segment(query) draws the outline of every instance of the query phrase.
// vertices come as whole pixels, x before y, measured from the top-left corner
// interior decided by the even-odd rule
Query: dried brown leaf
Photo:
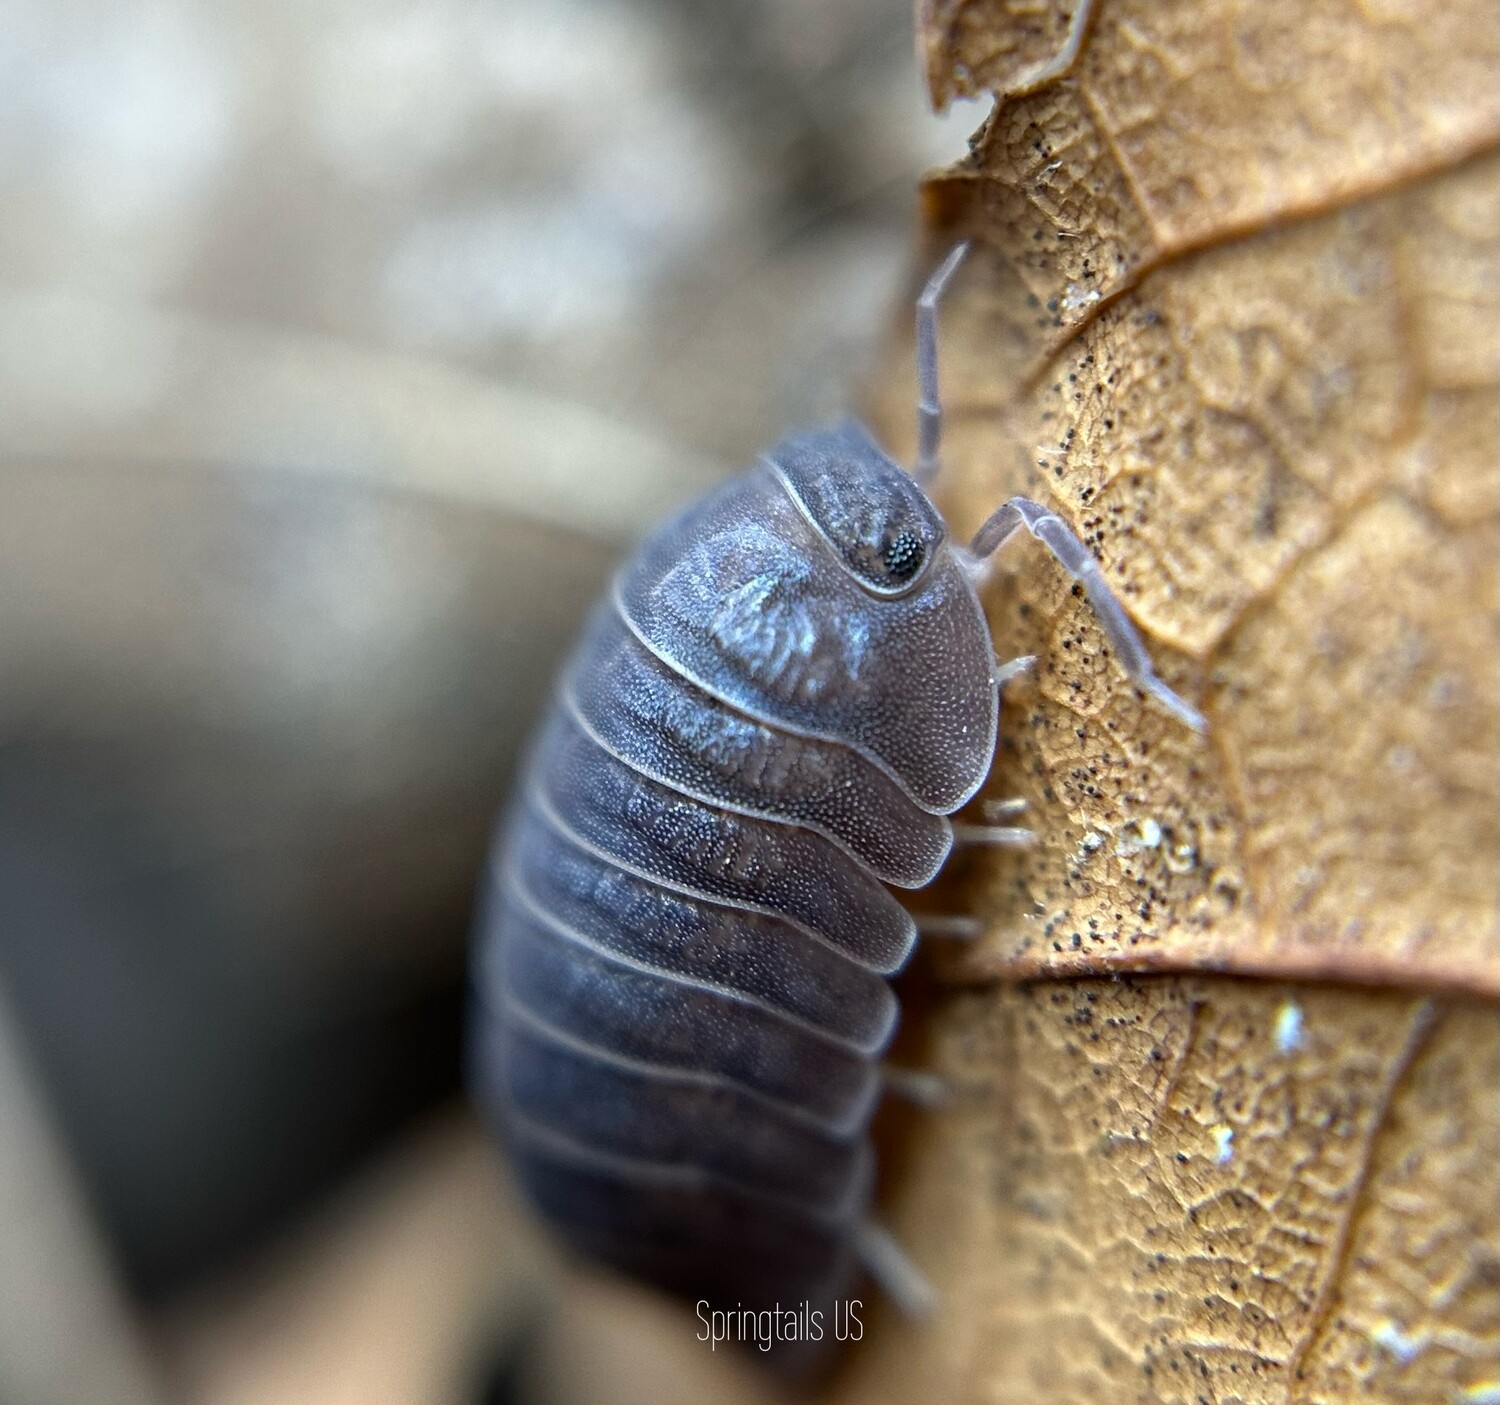
[[[968,977],[1129,969],[1216,969],[1396,982],[1494,993],[1500,986],[1497,904],[1497,569],[1497,185],[1493,15],[1475,3],[1417,10],[1275,4],[1240,8],[1103,0],[1071,76],[997,106],[967,164],[932,183],[932,206],[945,234],[974,233],[980,249],[947,308],[943,357],[951,413],[944,504],[963,530],[1016,490],[1055,502],[1091,544],[1173,681],[1211,715],[1208,738],[1192,737],[1125,687],[1085,606],[1035,552],[1019,546],[988,600],[1002,654],[1037,653],[1036,679],[1011,688],[990,795],[1030,799],[1042,842],[1029,856],[973,862],[963,904],[989,918],[990,936],[963,964]],[[982,35],[1002,43],[1013,4],[951,6],[927,42],[951,72],[984,73]],[[893,375],[881,406],[898,440],[908,420],[909,380]]]
[[[921,38],[935,98],[991,90],[998,102],[965,163],[928,183],[931,255],[970,235],[977,248],[944,310],[943,367],[949,412],[941,495],[960,535],[1015,491],[1053,502],[1091,544],[1170,682],[1210,715],[1209,735],[1196,737],[1124,683],[1080,594],[1036,546],[1017,545],[986,600],[1001,655],[1037,654],[1035,674],[1009,687],[988,798],[1025,797],[1039,842],[1029,851],[972,851],[932,902],[983,918],[983,940],[938,964],[942,993],[924,1023],[934,1065],[959,1091],[887,1167],[888,1214],[945,1300],[927,1328],[879,1321],[833,1394],[843,1401],[1218,1405],[1463,1404],[1500,1398],[1500,1056],[1497,868],[1500,754],[1500,449],[1496,18],[1490,5],[1187,0],[928,0]],[[909,435],[910,374],[894,363],[877,396],[888,439]]]
[[[1203,1405],[1378,1401],[1385,1405],[1464,1405],[1497,1381],[1500,1166],[1500,1030],[1489,1007],[1383,993],[1190,976],[1048,983],[952,996],[938,1013],[934,1065],[954,1081],[956,1097],[923,1137],[904,1184],[895,1224],[945,1293],[937,1319],[920,1328],[881,1313],[836,1395],[851,1405],[984,1400],[994,1405]]]

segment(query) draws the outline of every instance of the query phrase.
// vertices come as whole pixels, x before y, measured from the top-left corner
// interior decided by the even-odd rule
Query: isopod
[[[849,1289],[862,1265],[908,1304],[921,1300],[921,1279],[870,1219],[874,1166],[869,1130],[899,1009],[889,982],[912,953],[918,926],[885,885],[918,889],[934,879],[956,841],[950,818],[983,784],[995,753],[1000,685],[1015,668],[998,666],[977,589],[992,553],[1024,526],[1082,583],[1123,671],[1192,728],[1204,719],[1156,676],[1147,652],[1086,548],[1057,516],[1033,500],[1013,497],[990,517],[967,549],[947,543],[945,523],[923,487],[937,471],[941,421],[936,358],[936,304],[966,250],[959,245],[932,277],[918,302],[919,460],[908,474],[855,423],[794,436],[656,532],[622,568],[567,667],[493,856],[477,928],[472,1079],[536,1208],[578,1251],[688,1299],[746,1309],[828,1302]],[[999,827],[977,834],[1004,842],[1025,832]]]

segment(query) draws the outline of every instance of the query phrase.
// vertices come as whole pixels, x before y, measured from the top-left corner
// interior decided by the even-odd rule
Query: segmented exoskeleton
[[[935,274],[918,305],[921,457],[913,475],[889,460],[857,424],[795,436],[655,534],[622,569],[568,667],[497,850],[476,943],[479,996],[473,1066],[481,1100],[497,1115],[518,1176],[543,1214],[579,1249],[674,1292],[731,1307],[825,1301],[845,1289],[862,1259],[908,1300],[919,1292],[888,1240],[867,1224],[874,1172],[868,1127],[883,1084],[879,1061],[897,1021],[888,980],[910,956],[918,927],[885,885],[919,888],[935,877],[955,842],[949,817],[982,786],[995,752],[999,686],[1014,668],[997,666],[976,585],[993,550],[1024,525],[1083,583],[1125,672],[1193,727],[1203,719],[1163,683],[1089,553],[1056,516],[1027,498],[1006,502],[965,550],[947,543],[944,522],[920,485],[936,471],[940,421],[936,382],[935,307],[962,247]]]

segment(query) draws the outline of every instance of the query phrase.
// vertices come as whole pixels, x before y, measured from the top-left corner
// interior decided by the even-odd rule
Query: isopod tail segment
[[[1173,715],[1197,732],[1206,730],[1206,718],[1158,677],[1144,644],[1087,547],[1055,513],[1030,498],[1016,495],[995,510],[977,532],[967,551],[959,550],[956,556],[978,586],[988,575],[991,559],[1022,527],[1031,533],[1082,586],[1106,636],[1127,676],[1141,689],[1161,702]],[[918,299],[916,319],[919,392],[918,425],[918,454],[912,477],[929,487],[939,469],[942,419],[937,360],[937,310],[941,297],[969,249],[967,240],[957,245],[931,276]],[[996,677],[1009,677],[1009,671],[1030,663],[1029,659],[1000,667]]]

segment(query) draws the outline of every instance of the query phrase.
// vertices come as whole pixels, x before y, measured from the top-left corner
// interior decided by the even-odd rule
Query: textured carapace
[[[1000,672],[975,586],[980,558],[948,544],[944,522],[915,477],[887,458],[860,427],[851,424],[794,437],[656,533],[623,568],[569,665],[495,855],[478,931],[473,1071],[481,1101],[496,1115],[520,1179],[543,1212],[578,1249],[672,1291],[729,1308],[828,1302],[852,1281],[874,1178],[869,1128],[897,1010],[886,979],[903,966],[917,938],[914,921],[884,885],[920,887],[935,877],[954,841],[947,817],[983,784],[995,750]],[[1084,549],[1052,513],[1016,499],[986,525],[985,551],[1025,525],[1086,583],[1126,667],[1146,656]],[[928,286],[921,307],[924,467],[935,471],[938,418],[930,317],[957,252]],[[1197,718],[1143,662],[1135,676],[1191,721]]]

